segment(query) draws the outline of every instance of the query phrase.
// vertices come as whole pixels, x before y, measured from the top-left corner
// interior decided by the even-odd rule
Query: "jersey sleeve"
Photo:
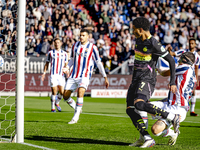
[[[179,57],[183,54],[181,53],[187,52],[185,50],[181,49],[182,50],[175,51],[175,56],[177,57]]]
[[[101,58],[100,58],[98,50],[96,46],[94,44],[93,47],[93,52],[92,57],[95,62],[100,61],[101,61]]]
[[[194,59],[197,59],[195,61],[195,65],[199,66],[200,64],[200,54],[199,56],[197,52],[196,55],[198,56]]]
[[[152,44],[154,48],[154,55],[156,55],[160,57],[164,57],[169,53],[162,45],[162,44],[155,39],[153,39],[152,42]]]
[[[46,62],[50,62],[51,60],[51,52],[49,50],[47,57]]]

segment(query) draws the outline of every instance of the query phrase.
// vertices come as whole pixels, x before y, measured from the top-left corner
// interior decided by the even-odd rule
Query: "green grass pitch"
[[[58,112],[54,113],[50,112],[50,101],[49,97],[25,97],[25,111],[24,134],[24,142],[31,144],[49,148],[49,149],[66,150],[114,150],[141,149],[136,147],[129,147],[128,145],[139,138],[139,132],[136,130],[131,121],[126,114],[126,104],[125,99],[113,98],[114,99],[102,98],[95,98],[85,97],[84,100],[83,111],[77,124],[69,125],[67,124],[73,116],[74,110],[63,101],[61,101],[62,112]],[[148,131],[156,141],[156,145],[150,149],[166,150],[170,149],[175,150],[200,150],[200,116],[196,117],[190,117],[188,113],[185,121],[181,123],[180,129],[181,133],[177,139],[177,143],[173,146],[167,146],[168,138],[156,137],[151,133],[150,128],[155,121],[149,117],[149,126]],[[41,149],[17,143],[0,143],[0,150],[34,150]],[[200,99],[197,100],[195,111],[200,115]]]

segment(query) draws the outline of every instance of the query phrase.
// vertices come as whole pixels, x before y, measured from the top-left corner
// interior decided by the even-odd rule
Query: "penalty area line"
[[[33,147],[38,148],[45,150],[54,150],[56,149],[52,149],[45,147],[36,145],[27,143],[18,143],[21,144]]]
[[[27,145],[28,146],[38,148],[45,150],[55,150],[57,149],[52,149],[45,147],[32,144],[28,143],[17,143],[20,144]],[[4,140],[8,142],[11,142],[10,139],[6,138],[0,138],[0,139]]]

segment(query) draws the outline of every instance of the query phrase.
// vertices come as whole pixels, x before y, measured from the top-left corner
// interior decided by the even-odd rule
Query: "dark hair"
[[[87,32],[85,33],[89,34],[89,31],[86,29],[81,29],[80,33],[83,32]]]
[[[136,28],[141,28],[146,31],[149,31],[150,27],[150,23],[148,19],[144,17],[137,17],[137,18],[133,20],[133,24],[135,27]]]
[[[180,60],[181,62],[191,65],[193,65],[195,61],[195,55],[191,52],[186,52],[182,54]]]
[[[56,38],[55,37],[54,42],[57,40],[61,41],[60,38]]]
[[[191,38],[190,37],[189,42],[192,41],[194,41],[196,44],[196,39],[195,38]]]

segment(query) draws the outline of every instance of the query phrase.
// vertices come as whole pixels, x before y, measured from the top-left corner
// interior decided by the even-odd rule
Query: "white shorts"
[[[60,85],[58,86],[63,86],[64,88],[66,80],[64,76],[58,75],[51,75],[51,80],[50,78],[51,86],[52,87],[54,87]]]
[[[67,81],[64,89],[67,90],[69,90],[73,92],[78,88],[81,87],[85,88],[87,91],[87,88],[89,84],[89,79],[87,78],[74,78],[76,79],[72,78],[68,78],[68,80]]]
[[[181,118],[180,122],[184,121],[186,117],[187,112],[185,108],[183,107],[182,107],[175,105],[168,105],[168,102],[164,102],[157,101],[153,102],[149,102],[152,104],[168,112],[170,112],[174,114],[178,114],[182,117]],[[165,122],[168,127],[170,127],[171,123],[170,122],[168,119],[165,119],[157,117],[152,117],[153,119],[156,118],[161,120]]]

